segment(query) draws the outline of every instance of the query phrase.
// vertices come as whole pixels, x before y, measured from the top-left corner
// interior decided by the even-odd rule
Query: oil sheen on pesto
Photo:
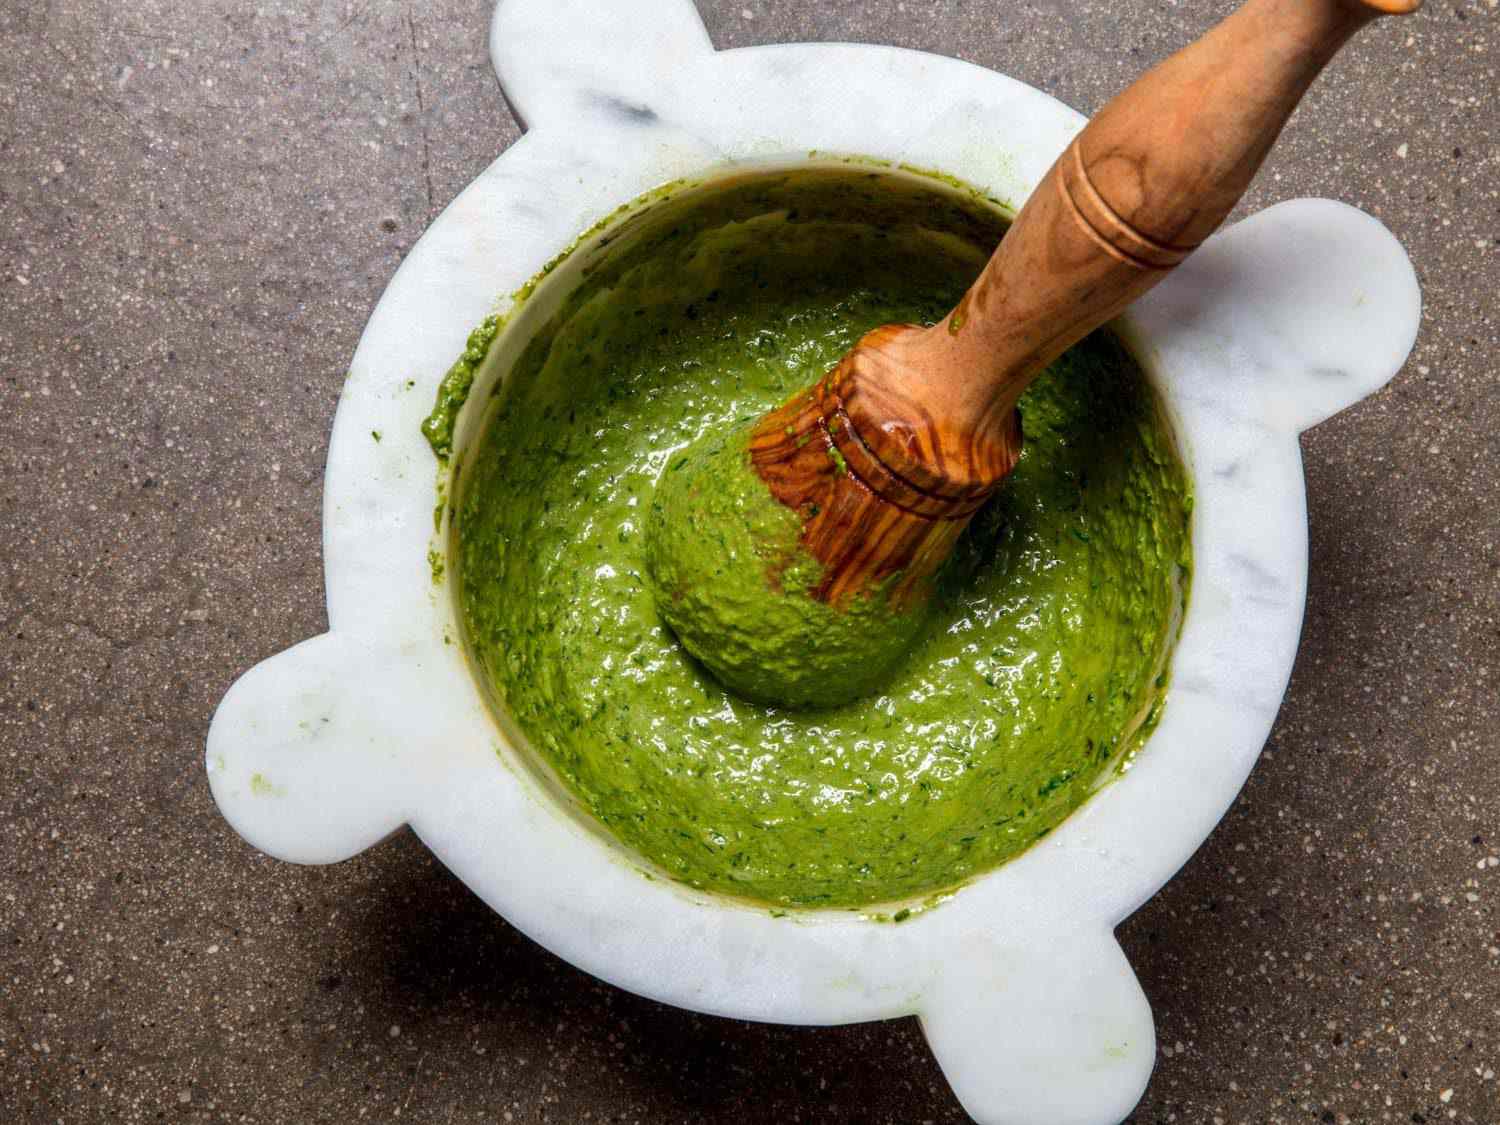
[[[492,404],[482,439],[466,459],[454,533],[462,615],[475,660],[501,705],[578,801],[626,845],[686,884],[779,905],[857,906],[927,896],[1014,857],[1058,824],[1131,754],[1158,713],[1188,570],[1190,490],[1151,390],[1127,351],[1107,332],[1096,333],[1041,376],[1021,403],[1026,440],[1022,461],[997,499],[977,516],[942,576],[916,642],[873,696],[827,710],[778,710],[733,696],[697,664],[662,623],[644,575],[643,530],[662,474],[690,471],[687,449],[703,434],[727,435],[823,372],[866,331],[885,322],[935,322],[973,280],[1004,225],[989,206],[949,190],[861,169],[751,177],[636,223],[527,346]]]

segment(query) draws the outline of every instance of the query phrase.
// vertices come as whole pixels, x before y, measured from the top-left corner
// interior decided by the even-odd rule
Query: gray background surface
[[[6,0],[0,7],[0,547],[0,1121],[842,1122],[915,1124],[963,1120],[912,1021],[820,1030],[745,1025],[668,1010],[600,984],[535,947],[482,906],[406,833],[338,868],[298,869],[257,856],[216,816],[200,763],[211,710],[235,675],[324,626],[318,512],[325,445],[345,366],[369,311],[405,251],[447,202],[517,135],[485,55],[489,0],[324,3],[132,0]],[[1308,193],[1348,200],[1382,218],[1410,250],[1425,289],[1424,329],[1410,364],[1389,389],[1305,438],[1313,560],[1307,623],[1296,672],[1272,742],[1234,810],[1182,874],[1120,931],[1156,1009],[1162,1056],[1135,1122],[1500,1122],[1500,608],[1496,363],[1500,222],[1495,0],[1430,0],[1424,13],[1367,31],[1314,89],[1249,197],[1252,208]],[[1015,75],[1086,111],[1229,9],[1222,0],[869,0],[712,0],[701,5],[718,45],[833,39],[884,41],[956,55]]]

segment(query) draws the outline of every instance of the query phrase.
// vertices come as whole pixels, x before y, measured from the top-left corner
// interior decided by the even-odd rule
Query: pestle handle
[[[1422,0],[1250,0],[1209,33],[1161,63],[1107,104],[1063,153],[1025,205],[982,273],[958,306],[932,330],[880,330],[863,341],[863,368],[880,375],[861,386],[846,382],[841,405],[871,453],[898,477],[934,496],[974,497],[993,488],[1012,468],[1021,444],[1013,408],[1030,381],[1057,356],[1155,285],[1218,227],[1238,202],[1301,97],[1327,62],[1359,27],[1382,15],[1412,12]]]

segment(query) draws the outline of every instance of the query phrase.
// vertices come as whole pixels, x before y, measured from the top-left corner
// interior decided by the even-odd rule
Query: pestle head
[[[926,598],[895,600],[893,579],[832,602],[817,597],[825,567],[802,545],[803,517],[774,497],[749,459],[753,422],[708,432],[669,461],[659,482],[645,525],[645,567],[661,615],[686,650],[733,692],[757,702],[794,708],[837,705],[879,690],[926,621]]]

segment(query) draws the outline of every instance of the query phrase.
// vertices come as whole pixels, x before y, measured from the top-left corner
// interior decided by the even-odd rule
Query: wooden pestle
[[[1204,37],[1166,60],[1107,104],[1053,165],[959,305],[937,326],[886,325],[866,335],[828,375],[758,421],[750,437],[750,463],[775,497],[803,517],[802,544],[825,568],[813,596],[836,605],[889,579],[893,605],[920,595],[967,523],[1011,471],[1021,453],[1022,435],[1016,404],[1028,384],[1057,356],[1155,285],[1218,227],[1241,197],[1290,114],[1318,73],[1355,31],[1380,15],[1414,12],[1422,0],[1250,0]]]

